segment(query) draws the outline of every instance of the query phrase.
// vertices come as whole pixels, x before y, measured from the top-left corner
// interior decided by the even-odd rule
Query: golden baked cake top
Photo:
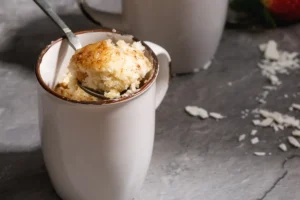
[[[87,45],[75,52],[70,61],[69,68],[70,73],[74,80],[78,80],[85,86],[97,91],[104,92],[105,97],[112,99],[119,98],[124,93],[130,93],[134,92],[138,89],[145,78],[150,73],[153,68],[153,64],[145,53],[145,48],[141,42],[126,42],[122,40],[113,41],[112,39],[108,39]],[[71,81],[69,84],[76,84],[76,81]],[[74,88],[77,86],[72,86],[70,85],[69,88]]]

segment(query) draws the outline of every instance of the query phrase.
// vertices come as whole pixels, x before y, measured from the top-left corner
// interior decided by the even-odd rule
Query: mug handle
[[[156,55],[158,60],[159,70],[159,71],[156,82],[156,109],[158,108],[165,96],[168,89],[171,76],[171,59],[169,53],[162,47],[158,45],[148,41],[145,41],[145,42],[152,50]]]

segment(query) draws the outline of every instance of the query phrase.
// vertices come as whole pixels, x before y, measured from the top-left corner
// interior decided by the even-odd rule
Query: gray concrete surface
[[[300,159],[296,156],[300,150],[292,149],[285,153],[281,152],[276,146],[290,134],[290,129],[276,133],[269,129],[258,129],[261,142],[254,146],[248,140],[240,144],[236,138],[243,133],[249,134],[252,129],[251,118],[241,119],[241,110],[261,107],[287,113],[289,105],[294,102],[300,103],[300,96],[291,96],[299,90],[299,70],[287,76],[279,76],[284,83],[280,88],[269,95],[265,105],[258,104],[255,98],[267,83],[256,66],[260,56],[257,45],[271,38],[277,40],[283,49],[300,52],[300,25],[282,29],[257,33],[234,30],[226,30],[211,68],[193,75],[179,76],[173,78],[168,94],[157,112],[156,136],[152,161],[148,175],[140,195],[137,199],[150,200],[235,200],[298,200],[300,193]],[[0,200],[59,200],[52,187],[45,169],[39,146],[40,142],[37,124],[36,85],[33,69],[40,50],[52,40],[60,36],[56,28],[31,1],[24,0],[0,1]],[[60,14],[75,31],[96,27],[81,15],[74,0],[54,1],[52,3]],[[188,116],[184,111],[185,105],[196,105],[225,114],[227,118],[218,122],[210,119],[204,121]],[[99,6],[117,10],[121,8],[101,0]],[[264,151],[273,154],[263,157],[256,157],[251,154],[255,151]],[[296,117],[300,117],[300,113],[292,112]],[[284,98],[283,94],[288,94],[290,98]],[[228,82],[232,82],[232,87],[228,86]],[[98,5],[96,0],[92,2]]]

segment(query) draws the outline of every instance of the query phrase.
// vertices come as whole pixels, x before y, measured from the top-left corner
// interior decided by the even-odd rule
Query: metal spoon
[[[81,48],[82,48],[82,46],[78,38],[70,29],[58,15],[56,14],[47,1],[48,0],[34,0],[34,1],[43,11],[56,25],[60,28],[67,38],[70,45],[75,51]],[[80,81],[77,81],[78,86],[87,93],[98,98],[106,99],[108,98],[104,96],[104,93],[101,93],[97,91],[91,89],[82,85]]]

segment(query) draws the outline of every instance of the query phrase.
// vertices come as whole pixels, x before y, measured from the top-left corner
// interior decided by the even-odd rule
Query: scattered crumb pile
[[[278,46],[276,42],[272,40],[269,41],[269,42],[265,44],[261,44],[259,47],[264,56],[264,59],[257,65],[261,68],[262,74],[262,75],[269,79],[272,85],[281,85],[282,83],[279,79],[277,75],[278,74],[289,74],[289,70],[299,69],[300,67],[299,63],[299,59],[297,58],[298,54],[297,52],[292,52],[282,51],[278,50]]]
[[[253,120],[253,124],[257,126],[268,127],[272,127],[276,132],[280,130],[284,130],[284,128],[289,127],[300,128],[300,121],[294,117],[293,116],[285,115],[282,114],[278,112],[270,112],[266,110],[261,109],[259,112],[262,117],[264,118],[263,120],[259,120],[257,119]]]
[[[272,128],[276,132],[282,131],[288,129],[292,129],[289,136],[286,137],[286,144],[284,141],[280,141],[278,147],[281,151],[286,152],[288,151],[289,147],[300,148],[300,143],[297,138],[300,138],[300,120],[293,116],[282,114],[279,112],[262,109],[262,107],[267,105],[267,98],[270,93],[277,90],[282,85],[282,81],[278,77],[279,74],[289,74],[291,70],[299,69],[300,66],[297,52],[290,52],[278,50],[278,44],[273,40],[271,40],[266,43],[258,46],[263,55],[263,59],[258,64],[258,66],[261,70],[262,75],[270,81],[270,85],[263,86],[263,91],[257,95],[255,100],[260,104],[259,107],[252,110],[246,109],[241,111],[241,118],[244,119],[250,116],[254,117],[251,122],[254,126],[264,128]],[[221,119],[225,117],[217,113],[208,113],[205,109],[194,106],[186,106],[185,111],[191,115],[202,119],[206,119],[210,116],[216,119]],[[247,134],[242,134],[238,136],[238,141],[242,142],[248,139],[253,146],[261,142],[259,138],[261,130],[253,129]],[[300,104],[293,103],[288,109],[290,111],[300,111]],[[263,151],[255,151],[252,155],[261,156],[271,155],[271,152],[268,153]],[[282,99],[286,99],[291,96],[296,97],[300,95],[300,91],[291,95],[285,94]],[[232,82],[228,82],[228,86],[232,86]]]
[[[289,128],[295,129],[291,132],[291,135],[287,137],[287,142],[293,147],[300,148],[300,144],[298,140],[295,138],[299,137],[300,139],[300,120],[296,118],[293,116],[288,115],[279,113],[280,112],[273,112],[263,109],[257,110],[259,109],[255,109],[253,113],[255,113],[259,114],[260,119],[256,119],[252,120],[253,125],[259,127],[271,128],[276,132]],[[258,132],[256,129],[253,129],[250,134],[250,137],[253,136],[250,140],[253,145],[257,144],[260,142],[258,137],[256,136]],[[285,152],[288,151],[288,146],[284,143],[279,143],[278,148]],[[290,110],[300,110],[300,104],[295,104],[295,103],[290,106]],[[238,141],[240,142],[244,141],[247,137],[247,135],[246,134],[242,134],[238,137]],[[264,152],[254,152],[254,155],[259,156],[264,156],[267,154]]]
[[[256,101],[262,105],[267,104],[267,98],[270,92],[277,90],[280,85],[282,85],[282,81],[278,78],[278,74],[289,74],[291,70],[299,69],[300,68],[298,56],[298,52],[292,52],[282,51],[278,50],[278,44],[273,40],[271,40],[266,43],[259,46],[260,51],[263,53],[263,58],[258,65],[261,70],[262,75],[269,80],[271,85],[263,86],[263,92],[257,95]],[[272,112],[265,109],[260,109],[256,108],[251,113],[248,109],[241,111],[242,116],[240,117],[243,119],[247,118],[249,114],[253,114],[254,118],[261,118],[259,119],[253,119],[252,122],[254,126],[261,127],[268,127],[272,128],[276,132],[281,131],[287,128],[291,128],[295,129],[291,132],[291,136],[286,137],[286,141],[293,147],[300,148],[300,144],[296,137],[300,137],[300,120],[295,118],[294,116],[286,115],[282,114],[278,112]],[[249,139],[252,145],[258,144],[260,142],[259,137],[255,136],[258,132],[255,129],[251,131]],[[284,143],[280,143],[277,147],[284,152],[288,151],[288,146]],[[289,107],[289,111],[300,110],[300,105],[294,103]],[[241,142],[247,138],[247,134],[242,134],[238,137],[238,141]],[[257,156],[264,156],[268,154],[265,152],[254,152],[253,154]],[[289,98],[289,94],[283,94],[285,99]],[[293,94],[293,98],[297,96],[296,94]]]

